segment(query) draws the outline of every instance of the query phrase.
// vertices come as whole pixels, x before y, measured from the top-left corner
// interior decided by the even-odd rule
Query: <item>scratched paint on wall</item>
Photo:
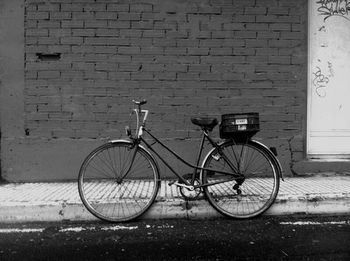
[[[350,0],[310,0],[309,23],[309,104],[308,131],[308,154],[327,154],[332,155],[336,154],[340,155],[350,154],[350,104],[349,100],[350,94],[350,87],[348,77],[350,70],[350,49],[348,48],[350,40]]]

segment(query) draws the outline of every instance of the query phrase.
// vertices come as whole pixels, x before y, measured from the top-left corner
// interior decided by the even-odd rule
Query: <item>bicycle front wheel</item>
[[[152,204],[157,194],[159,187],[159,175],[158,168],[152,156],[144,149],[138,146],[133,146],[131,142],[125,141],[119,141],[102,145],[89,154],[84,161],[80,169],[78,181],[78,186],[80,198],[87,209],[95,216],[103,220],[111,222],[123,222],[132,220],[143,214]]]
[[[280,169],[275,161],[265,147],[253,141],[241,142],[236,142],[231,140],[223,143],[220,147],[221,153],[215,148],[206,158],[203,166],[212,170],[202,170],[202,182],[209,185],[204,187],[204,192],[211,205],[219,212],[227,216],[235,218],[251,218],[260,215],[270,207],[276,198],[279,188]],[[216,172],[214,170],[230,173],[230,175]]]

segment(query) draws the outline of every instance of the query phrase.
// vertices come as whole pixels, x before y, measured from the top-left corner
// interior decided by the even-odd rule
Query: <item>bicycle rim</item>
[[[144,213],[152,204],[157,194],[159,186],[159,178],[158,169],[152,157],[143,149],[139,147],[131,149],[131,143],[127,142],[118,142],[103,145],[95,150],[86,158],[81,167],[79,174],[79,183],[78,181],[79,194],[85,206],[92,214],[101,219],[111,222],[122,222],[129,221],[138,217]],[[133,162],[132,160],[136,148],[137,149]],[[126,174],[125,178],[121,179]]]
[[[279,169],[264,148],[251,141],[244,143],[236,143],[233,141],[228,141],[221,145],[222,150],[232,164],[231,167],[219,153],[215,150],[208,156],[204,164],[205,168],[214,169],[232,173],[242,174],[245,177],[241,179],[234,179],[234,176],[222,174],[211,171],[203,171],[202,176],[202,183],[219,183],[203,188],[208,200],[213,207],[221,213],[227,216],[235,218],[249,218],[257,216],[261,214],[269,208],[274,201],[277,195],[279,187]]]

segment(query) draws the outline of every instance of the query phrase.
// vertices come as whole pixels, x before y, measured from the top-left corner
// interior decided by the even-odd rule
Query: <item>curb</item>
[[[94,221],[99,220],[89,213],[81,203],[71,202],[39,202],[29,205],[2,205],[0,208],[0,222],[7,223],[32,222],[48,222],[71,221]],[[296,198],[278,199],[264,215],[270,215],[274,216],[279,215],[310,214],[324,214],[328,215],[333,214],[350,214],[350,198],[326,198],[316,195],[312,197]],[[182,199],[166,199],[168,200],[156,201],[150,208],[140,219],[175,219],[179,218],[184,219],[204,219],[223,218],[225,217],[215,210],[206,200],[186,201]]]

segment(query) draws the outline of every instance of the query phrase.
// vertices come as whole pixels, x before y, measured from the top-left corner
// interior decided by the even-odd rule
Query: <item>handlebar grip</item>
[[[143,99],[144,100],[140,101],[133,100],[133,103],[140,106],[146,104],[147,102],[147,100]]]

